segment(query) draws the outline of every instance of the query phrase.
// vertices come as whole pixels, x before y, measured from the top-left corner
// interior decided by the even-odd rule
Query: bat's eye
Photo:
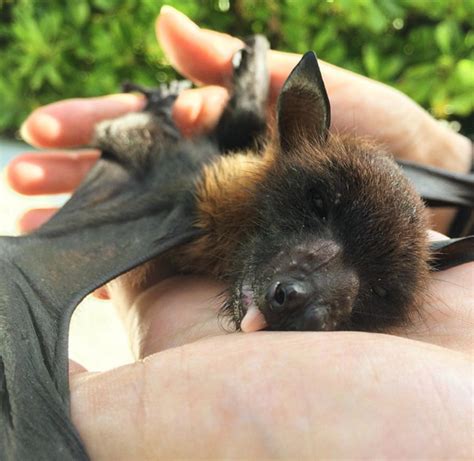
[[[314,212],[317,214],[318,218],[324,221],[326,220],[327,216],[327,210],[326,205],[322,197],[316,193],[315,192],[312,196],[312,203]]]

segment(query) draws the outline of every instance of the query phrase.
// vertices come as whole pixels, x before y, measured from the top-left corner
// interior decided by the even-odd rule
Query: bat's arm
[[[432,207],[451,206],[474,209],[474,173],[460,174],[437,168],[406,161],[397,161],[402,167],[406,176],[411,180],[418,192],[428,205]],[[431,249],[433,256],[431,263],[432,269],[443,270],[458,265],[474,261],[474,235],[465,237],[436,241],[431,244]]]
[[[456,173],[433,167],[412,162],[398,160],[398,162],[402,167],[406,176],[412,181],[419,194],[422,196],[429,206],[437,207],[444,206],[457,206],[474,208],[474,173],[466,174]]]
[[[223,112],[215,131],[217,142],[221,151],[232,151],[250,149],[258,151],[264,141],[267,124],[267,110],[269,90],[269,73],[267,67],[267,53],[270,45],[265,37],[256,35],[245,39],[245,47],[235,53],[232,60],[233,72],[231,87],[231,97]]]
[[[192,191],[169,191],[163,182],[155,181],[150,186],[148,172],[154,178],[153,170],[131,174],[126,167],[116,160],[109,158],[100,160],[72,198],[55,217],[38,231],[26,237],[0,237],[0,459],[46,459],[50,460],[87,459],[86,452],[69,418],[69,396],[67,368],[68,332],[71,315],[82,298],[99,286],[149,259],[190,240],[199,233],[193,227],[193,202],[188,196]]]

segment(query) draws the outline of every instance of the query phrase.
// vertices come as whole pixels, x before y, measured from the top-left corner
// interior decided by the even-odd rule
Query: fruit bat
[[[98,124],[93,142],[102,152],[101,158],[66,205],[45,225],[28,236],[0,238],[0,459],[5,460],[49,460],[88,459],[87,452],[70,420],[67,363],[68,326],[73,309],[86,295],[109,280],[164,254],[178,271],[210,274],[226,281],[230,289],[222,310],[237,326],[248,331],[265,327],[272,330],[323,330],[352,329],[378,331],[405,318],[408,306],[416,302],[430,270],[441,270],[474,259],[474,237],[427,243],[425,210],[419,194],[430,204],[474,207],[474,177],[403,162],[400,168],[380,147],[365,141],[330,133],[330,106],[315,54],[307,52],[285,82],[278,100],[275,137],[266,135],[268,80],[266,64],[267,41],[253,36],[233,58],[232,96],[214,132],[191,140],[183,137],[172,122],[171,107],[182,86],[178,84],[151,90],[128,84],[128,89],[143,91],[148,101],[143,111]]]

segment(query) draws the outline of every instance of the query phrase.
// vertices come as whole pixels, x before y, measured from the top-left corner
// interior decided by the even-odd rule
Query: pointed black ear
[[[330,104],[322,78],[316,55],[312,50],[305,54],[286,80],[279,97],[277,110],[279,135],[282,148],[288,149],[297,144],[300,137],[315,139],[322,143],[326,140],[330,124]]]

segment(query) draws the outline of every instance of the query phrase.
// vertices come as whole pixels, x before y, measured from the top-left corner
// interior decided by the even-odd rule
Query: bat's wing
[[[267,52],[270,44],[264,36],[255,35],[244,40],[245,47],[234,54],[232,61],[233,72],[230,86],[231,96],[215,130],[215,136],[221,152],[250,149],[254,152],[262,147],[267,126],[267,113],[269,86],[269,77],[267,65]]]
[[[431,262],[431,265],[434,270],[444,270],[455,266],[474,261],[474,236],[472,235],[466,237],[436,241],[431,244],[431,250],[433,254],[433,258]]]
[[[69,418],[69,395],[67,369],[68,331],[71,314],[83,297],[102,284],[141,263],[195,237],[199,232],[193,228],[193,202],[189,185],[195,165],[184,165],[183,184],[172,189],[169,168],[153,159],[165,149],[161,143],[160,153],[151,148],[130,164],[120,152],[108,151],[93,169],[82,186],[52,220],[33,235],[16,238],[0,237],[0,460],[50,460],[87,459],[87,454]],[[158,127],[147,127],[161,130],[163,139],[176,137],[176,132],[168,121],[149,113],[148,122],[141,112],[138,119],[139,128],[129,136],[138,135],[143,123],[158,123]],[[180,163],[180,148],[170,154]],[[134,123],[132,118],[127,120],[129,128]],[[174,138],[172,145],[180,145]]]
[[[402,167],[406,176],[411,180],[418,192],[428,205],[434,207],[451,206],[474,209],[474,174],[465,174],[455,173],[437,168],[406,161],[397,161]],[[433,256],[431,264],[434,270],[443,270],[458,265],[474,261],[474,235],[465,237],[432,242],[431,249]]]
[[[397,161],[402,167],[406,176],[413,182],[418,192],[429,206],[435,207],[446,206],[456,206],[474,208],[474,174],[463,174],[450,172],[446,170],[406,161]]]
[[[266,42],[263,38],[250,39],[234,65],[236,76],[232,82],[236,91],[215,135],[190,142],[182,138],[172,121],[172,104],[184,85],[176,83],[156,89],[149,89],[130,84],[123,89],[142,92],[148,100],[144,111],[101,123],[96,129],[94,145],[102,151],[102,157],[70,200],[46,225],[30,236],[18,238],[0,238],[0,460],[50,460],[87,459],[87,454],[69,417],[69,400],[67,366],[67,343],[69,323],[73,310],[83,297],[106,282],[142,263],[200,235],[201,231],[193,227],[195,212],[194,186],[203,164],[219,155],[217,144],[226,149],[236,148],[233,130],[241,130],[240,122],[248,111],[256,111],[253,134],[257,137],[264,129],[262,122],[268,83],[265,79]],[[259,82],[253,86],[253,73]],[[245,92],[250,89],[253,93],[245,98]]]

